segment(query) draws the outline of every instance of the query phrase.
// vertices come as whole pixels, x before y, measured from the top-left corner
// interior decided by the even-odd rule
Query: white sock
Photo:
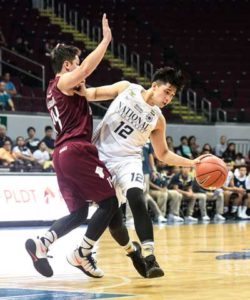
[[[242,213],[242,206],[240,206],[238,207],[237,216],[240,217],[241,217]]]
[[[144,257],[146,257],[150,255],[153,255],[154,253],[154,242],[144,242],[146,243],[142,243],[143,253],[144,251]]]
[[[136,249],[131,240],[128,240],[130,241],[126,244],[128,245],[123,246],[124,249],[128,254],[134,252]]]
[[[237,212],[238,206],[232,206],[232,213],[233,213]]]
[[[82,242],[80,246],[81,251],[83,256],[86,256],[91,253],[91,251],[96,241],[94,241],[90,239],[85,236],[84,235]]]
[[[224,206],[224,213],[227,213],[229,211],[228,206]]]
[[[246,215],[247,207],[248,206],[242,206],[242,214],[245,215]]]
[[[47,231],[44,236],[40,238],[42,242],[45,246],[48,249],[51,244],[54,243],[57,238],[57,233],[56,235],[55,231]]]

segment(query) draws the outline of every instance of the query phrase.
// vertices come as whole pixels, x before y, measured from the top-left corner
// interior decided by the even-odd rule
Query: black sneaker
[[[147,267],[147,278],[153,278],[160,277],[164,276],[164,272],[160,267],[156,260],[155,256],[154,255],[150,255],[145,258],[145,259]]]
[[[132,261],[134,266],[137,271],[141,276],[146,278],[147,276],[147,272],[146,263],[144,257],[143,257],[141,252],[141,248],[140,244],[134,241],[133,242],[134,247],[135,245],[136,250],[126,255],[131,258]]]
[[[47,256],[47,249],[39,238],[36,240],[32,239],[28,239],[25,244],[25,247],[33,262],[33,264],[36,270],[42,275],[46,277],[50,277],[53,275],[53,271],[48,261]]]

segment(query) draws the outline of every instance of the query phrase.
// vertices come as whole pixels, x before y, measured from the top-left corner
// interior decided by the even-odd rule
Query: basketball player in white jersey
[[[188,167],[193,167],[200,159],[192,160],[181,157],[169,150],[166,141],[166,123],[160,108],[162,108],[171,102],[177,91],[182,88],[184,79],[181,72],[169,67],[165,67],[157,71],[154,75],[151,87],[146,91],[142,86],[125,81],[118,82],[112,85],[94,88],[88,88],[80,92],[84,93],[86,98],[90,100],[103,100],[114,99],[102,121],[97,128],[92,140],[98,148],[100,160],[104,162],[106,166],[111,173],[118,198],[121,203],[125,202],[127,197],[134,219],[136,232],[142,244],[143,250],[149,273],[147,277],[159,277],[165,274],[156,261],[154,254],[154,245],[153,228],[151,220],[147,212],[143,195],[144,181],[141,154],[143,146],[150,137],[157,158],[167,164]]]

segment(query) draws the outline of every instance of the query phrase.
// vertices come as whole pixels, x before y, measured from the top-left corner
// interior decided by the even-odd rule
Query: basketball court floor
[[[98,264],[105,272],[105,276],[101,279],[93,279],[86,276],[79,270],[74,268],[67,263],[65,256],[70,251],[79,243],[86,228],[82,226],[56,242],[48,253],[54,257],[50,260],[55,274],[51,279],[40,276],[33,268],[30,257],[26,253],[24,246],[25,240],[29,237],[34,237],[44,232],[48,228],[40,227],[34,228],[0,229],[1,254],[0,259],[0,300],[16,299],[21,300],[43,300],[58,299],[62,300],[103,299],[160,299],[183,300],[218,300],[231,299],[250,300],[250,221],[242,221],[236,223],[173,225],[165,225],[155,226],[156,253],[159,262],[165,272],[165,277],[154,279],[143,279],[135,271],[130,260],[123,251],[111,238],[107,231],[96,247]],[[132,238],[136,240],[136,235],[132,226],[130,232]]]

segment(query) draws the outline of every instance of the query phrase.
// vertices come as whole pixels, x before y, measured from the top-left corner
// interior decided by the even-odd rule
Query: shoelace
[[[92,257],[92,253],[91,253],[87,256],[86,257],[93,268],[96,269],[96,260]]]
[[[47,254],[47,258],[51,258],[49,259],[54,258],[52,257],[54,256],[50,255]],[[37,236],[37,239],[42,240],[39,238],[41,237]],[[48,248],[47,250],[47,253],[49,252]],[[41,241],[41,242],[42,242],[43,241]]]

